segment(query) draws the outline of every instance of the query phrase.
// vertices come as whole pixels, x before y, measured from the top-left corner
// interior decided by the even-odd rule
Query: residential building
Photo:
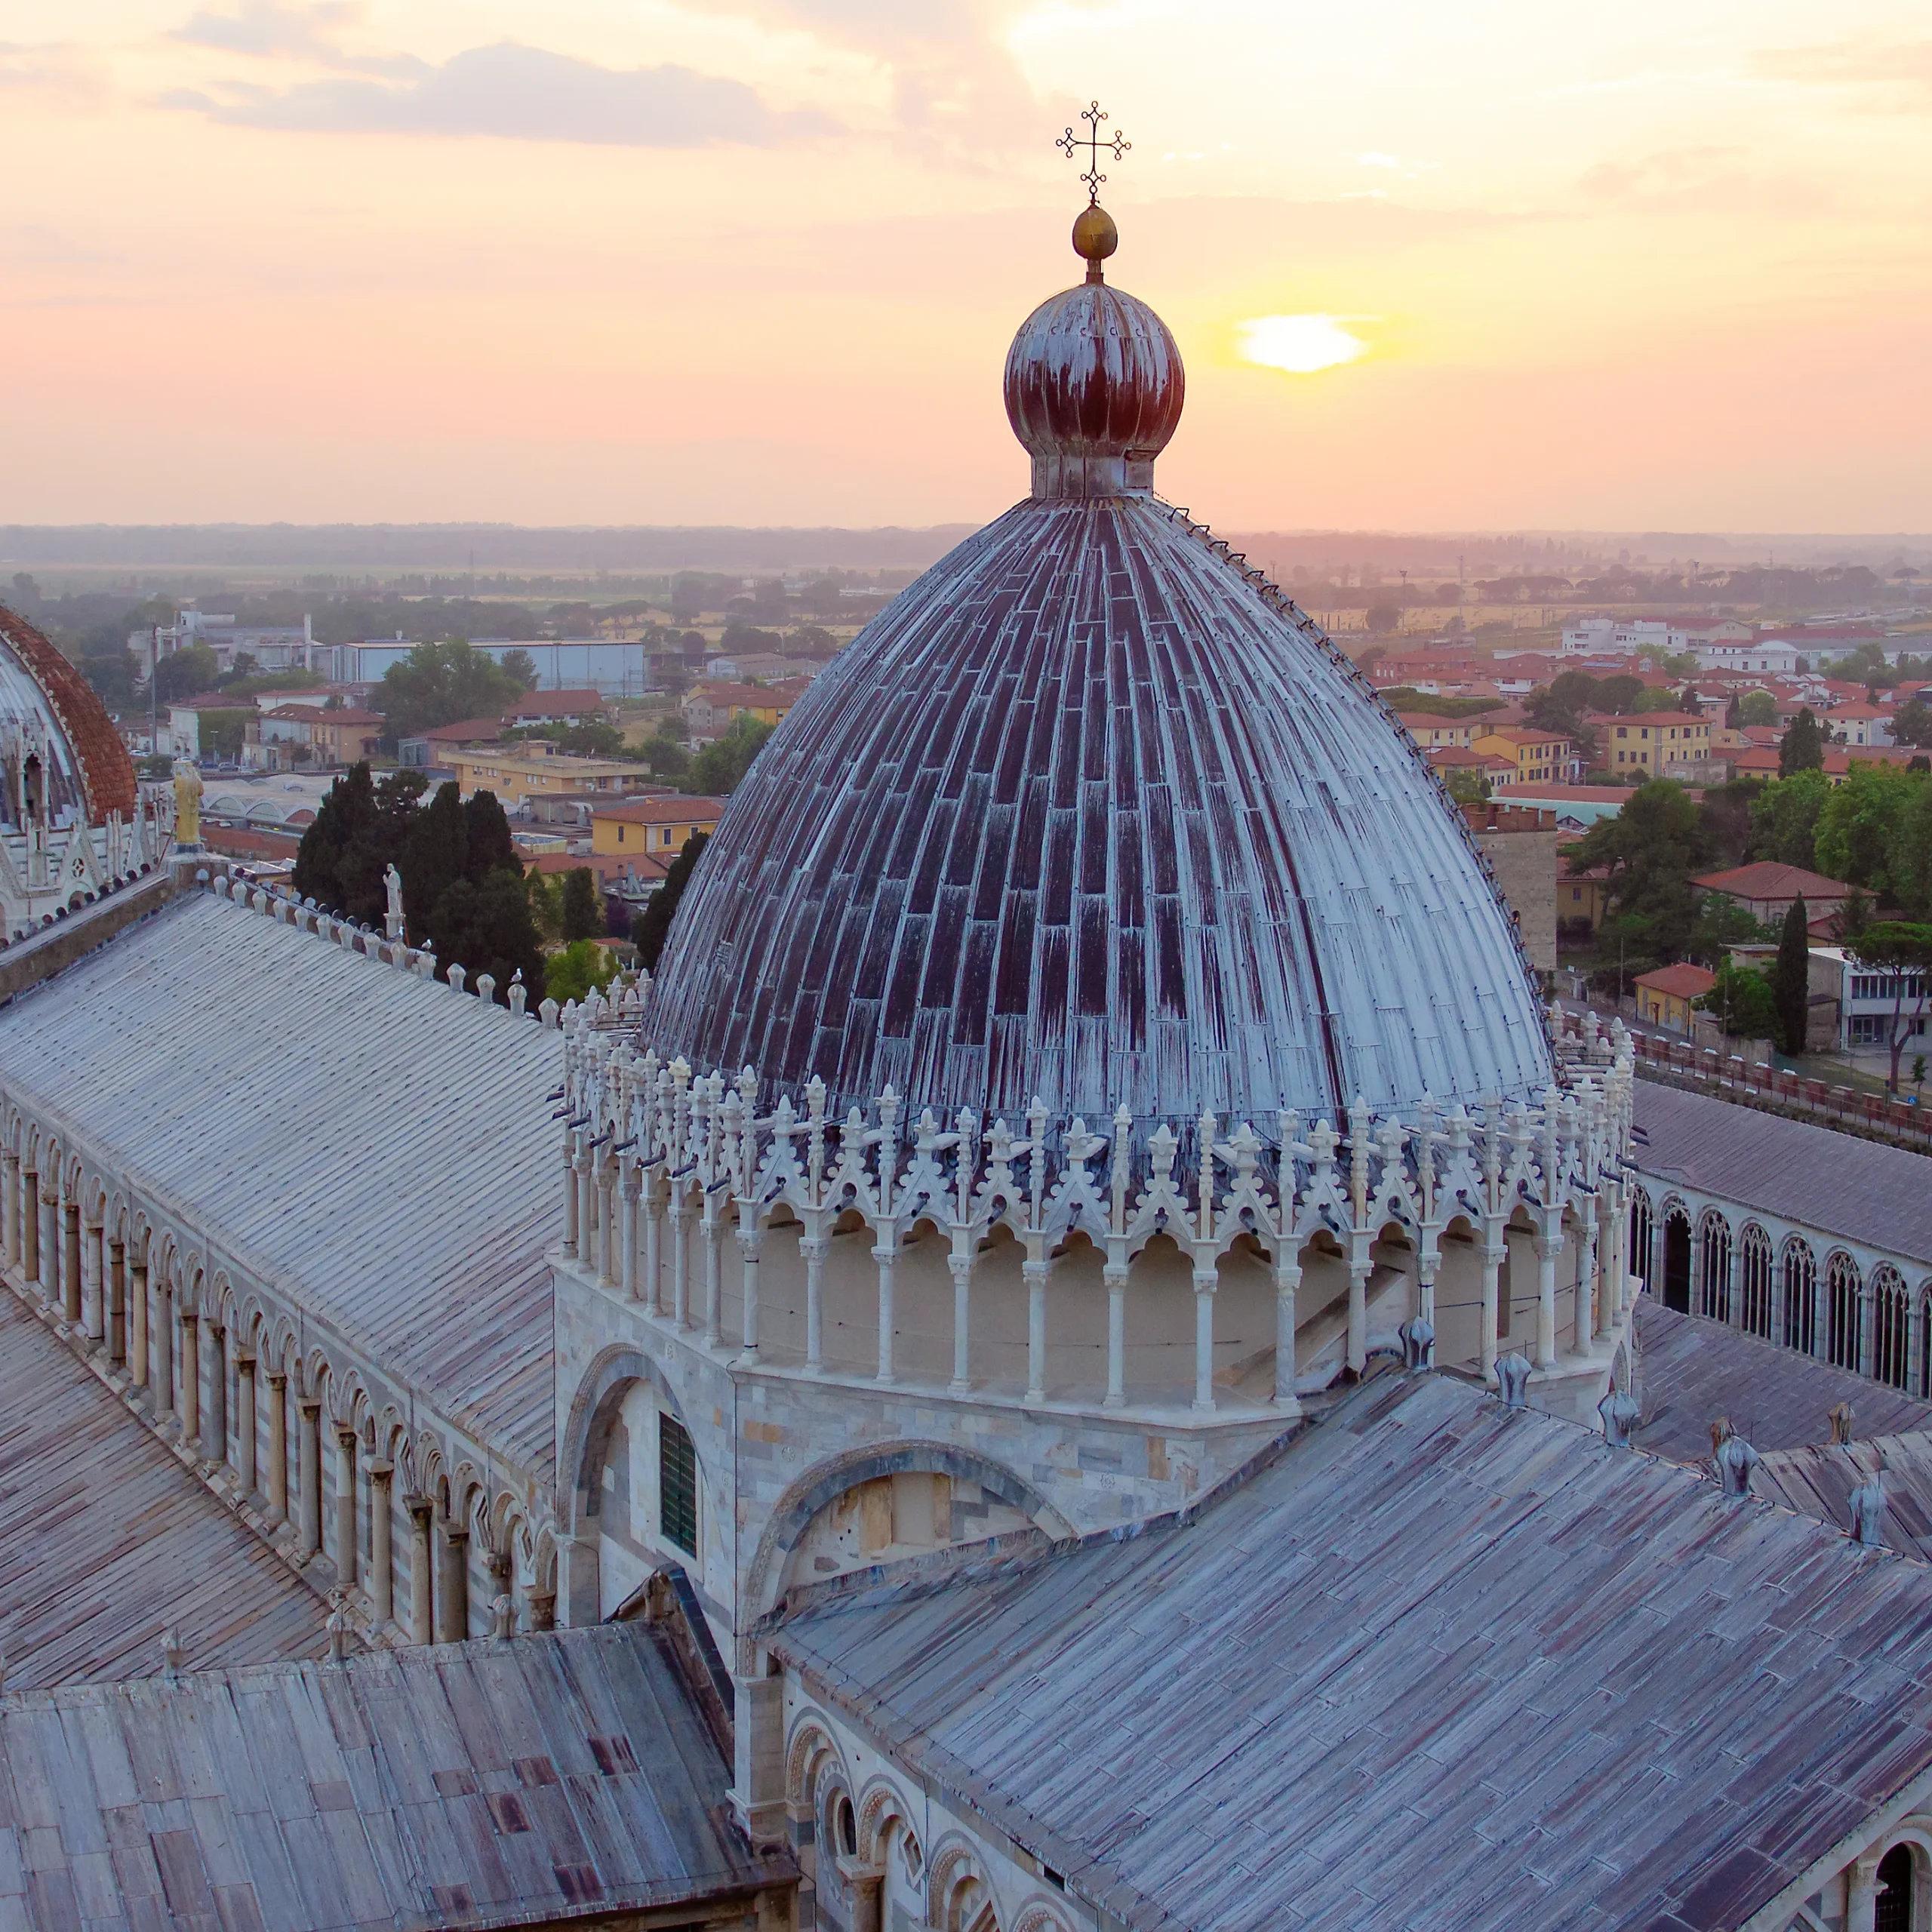
[[[1857,958],[1854,950],[1839,945],[1812,948],[1813,958],[1828,964],[1838,977],[1838,1042],[1841,1050],[1848,1053],[1888,1048],[1897,1026],[1908,1029],[1906,1060],[1927,1050],[1931,1020],[1921,1010],[1928,1002],[1924,975],[1874,967]]]
[[[490,790],[508,810],[518,810],[537,798],[614,798],[657,789],[658,783],[645,765],[627,761],[592,759],[550,752],[545,740],[512,740],[503,746],[453,749],[446,759],[465,798],[479,790]]]
[[[1804,899],[1808,917],[1840,912],[1851,889],[1844,883],[1802,868],[1771,861],[1758,861],[1739,867],[1697,876],[1691,881],[1696,896],[1722,895],[1765,925],[1781,922],[1798,897]]]
[[[1820,720],[1824,728],[1847,749],[1894,746],[1893,712],[1888,708],[1876,706],[1861,699],[1834,705]]]
[[[1715,638],[1694,647],[1700,668],[1708,670],[1789,675],[1795,673],[1801,654],[1797,647],[1784,639],[1756,638],[1748,634],[1742,638]]]
[[[1709,994],[1717,983],[1715,974],[1692,962],[1678,962],[1637,977],[1633,982],[1639,1018],[1650,1024],[1690,1035],[1695,1029],[1695,1001]]]
[[[674,857],[694,832],[712,832],[724,808],[724,799],[700,796],[667,794],[596,809],[591,819],[592,852],[601,856],[622,857],[642,853],[663,853]]]
[[[1487,727],[1475,734],[1469,747],[1477,752],[1510,761],[1514,768],[1509,777],[1509,786],[1566,782],[1575,777],[1573,746],[1568,739],[1531,726]]]
[[[1518,932],[1532,967],[1540,974],[1553,974],[1557,965],[1558,831],[1554,812],[1493,800],[1485,804],[1466,804],[1462,809],[1476,844],[1489,863],[1493,876],[1515,918]]]
[[[318,669],[328,648],[315,645],[310,620],[306,617],[299,627],[240,624],[234,615],[206,613],[191,608],[180,611],[173,623],[134,631],[128,636],[128,647],[145,669],[156,657],[165,657],[183,648],[202,645],[213,651],[222,672],[234,671],[238,659],[246,656],[259,671],[266,673]]]
[[[1418,745],[1426,751],[1437,748],[1470,748],[1477,731],[1488,728],[1475,719],[1446,718],[1428,713],[1398,712],[1398,721]]]
[[[1516,772],[1515,761],[1508,758],[1451,745],[1425,747],[1422,754],[1431,766],[1446,774],[1454,771],[1473,772],[1487,780],[1492,791],[1510,789]]]
[[[1631,795],[1629,788],[1615,786],[1567,784],[1543,784],[1517,788],[1511,792],[1511,803],[1553,810],[1557,814],[1559,828],[1574,835],[1620,812]]]
[[[500,724],[506,729],[528,729],[552,725],[574,726],[606,720],[607,700],[597,689],[587,688],[546,691],[540,687],[513,702],[500,714]]]
[[[387,728],[386,720],[377,713],[345,707],[309,713],[309,737],[318,762],[345,766],[373,756]]]
[[[1654,712],[1626,715],[1592,712],[1587,719],[1597,736],[1600,768],[1621,775],[1634,773],[1643,777],[1681,775],[1695,771],[1702,780],[1712,756],[1713,720],[1708,716],[1676,712]]]
[[[1570,928],[1577,937],[1587,937],[1601,925],[1610,905],[1609,886],[1612,868],[1604,865],[1589,868],[1580,872],[1560,872],[1557,883],[1557,908],[1559,925]]]
[[[501,717],[483,717],[454,721],[398,740],[398,761],[403,766],[426,768],[445,765],[454,751],[498,746],[503,742],[506,728]]]
[[[681,709],[688,736],[694,741],[708,741],[722,735],[739,717],[747,717],[755,722],[774,725],[785,715],[802,691],[803,686],[783,688],[718,681],[698,686],[682,700]]]

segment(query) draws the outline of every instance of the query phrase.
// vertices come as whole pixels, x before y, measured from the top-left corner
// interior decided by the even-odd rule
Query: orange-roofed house
[[[1847,884],[1797,866],[1775,862],[1760,861],[1734,869],[1694,877],[1690,882],[1698,897],[1721,894],[1767,926],[1783,921],[1796,899],[1803,897],[1809,914],[1816,915],[1841,910],[1851,889]]]
[[[1469,748],[1478,731],[1490,728],[1474,719],[1447,718],[1428,712],[1398,712],[1398,720],[1418,746],[1426,750],[1441,747]]]
[[[688,733],[693,740],[708,740],[724,734],[736,719],[743,715],[757,722],[776,725],[797,700],[794,688],[738,683],[709,683],[697,688],[683,699],[681,710]]]
[[[1597,731],[1601,768],[1622,775],[1635,772],[1646,777],[1670,775],[1673,768],[1706,763],[1712,755],[1712,719],[1709,716],[1675,712],[1654,712],[1629,715],[1592,714],[1588,721]]]
[[[725,804],[721,798],[679,795],[640,799],[595,811],[591,819],[592,854],[620,859],[638,854],[675,855],[693,833],[713,832]]]
[[[1633,981],[1639,1018],[1647,1023],[1688,1034],[1694,1029],[1694,1001],[1709,993],[1717,984],[1715,973],[1691,962],[1679,962],[1640,975]]]
[[[1478,731],[1469,747],[1478,752],[1506,760],[1514,768],[1508,781],[1512,785],[1566,781],[1573,777],[1573,747],[1568,738],[1529,726],[1489,726]]]

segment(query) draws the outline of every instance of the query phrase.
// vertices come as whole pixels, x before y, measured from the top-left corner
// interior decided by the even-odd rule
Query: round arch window
[[[1884,1855],[1878,1866],[1877,1895],[1875,1903],[1874,1932],[1917,1932],[1912,1913],[1915,1875],[1911,1847],[1900,1844]]]

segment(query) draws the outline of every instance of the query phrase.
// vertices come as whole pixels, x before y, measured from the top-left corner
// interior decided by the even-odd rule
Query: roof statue
[[[200,844],[200,813],[203,783],[198,768],[192,761],[177,758],[171,767],[175,805],[175,844],[179,849],[189,850]]]
[[[405,921],[402,878],[396,866],[392,862],[386,866],[384,875],[386,896],[385,935],[393,941],[403,937]]]
[[[703,1072],[753,1069],[766,1103],[823,1079],[834,1113],[893,1091],[906,1113],[1020,1115],[1036,1102],[1061,1118],[1131,1116],[1140,1143],[1157,1119],[1270,1119],[1289,1109],[1339,1119],[1358,1098],[1377,1116],[1541,1094],[1552,1073],[1534,986],[1509,915],[1440,782],[1367,685],[1309,617],[1154,489],[1153,464],[1180,423],[1185,375],[1175,339],[1152,308],[1104,279],[1118,231],[1097,201],[1101,119],[1089,109],[1089,201],[1072,232],[1086,278],[1044,303],[1019,328],[1004,371],[1008,420],[1032,459],[1031,494],[950,553],[875,619],[791,710],[730,802],[678,914],[642,1027],[643,1043]]]

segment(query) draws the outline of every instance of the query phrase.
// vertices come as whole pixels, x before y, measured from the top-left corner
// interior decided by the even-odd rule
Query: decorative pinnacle
[[[1083,149],[1088,152],[1088,168],[1078,178],[1089,189],[1090,207],[1097,205],[1097,188],[1109,178],[1099,168],[1099,159],[1104,152],[1118,158],[1131,150],[1131,143],[1118,131],[1110,139],[1100,137],[1100,126],[1110,118],[1095,100],[1079,117],[1088,124],[1088,134],[1084,137],[1077,135],[1070,124],[1054,144],[1072,159]]]

